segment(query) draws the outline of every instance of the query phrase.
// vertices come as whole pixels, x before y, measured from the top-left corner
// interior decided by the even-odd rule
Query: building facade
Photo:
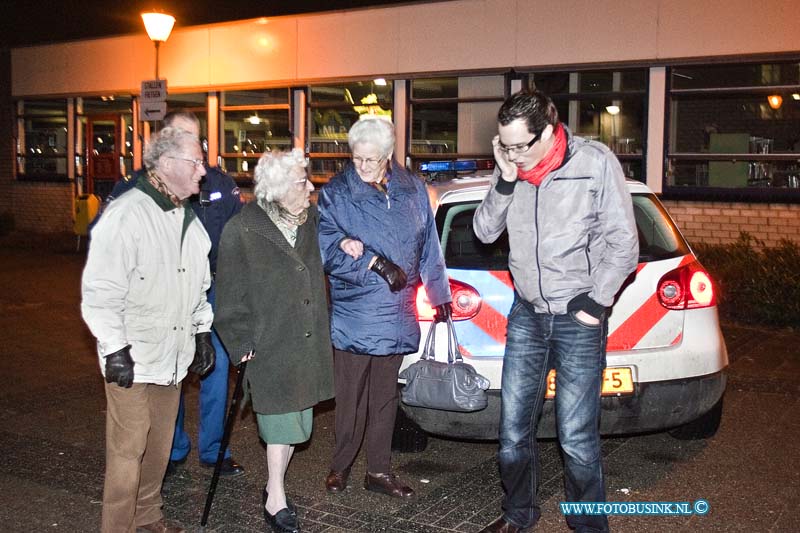
[[[257,158],[267,149],[301,147],[310,155],[312,179],[321,184],[348,161],[347,129],[363,113],[389,113],[398,127],[397,158],[418,172],[425,161],[490,160],[497,108],[506,96],[524,87],[541,88],[553,97],[563,121],[576,133],[607,143],[618,155],[628,176],[643,181],[660,194],[691,242],[730,243],[743,230],[771,245],[783,238],[798,241],[800,195],[800,41],[796,29],[796,1],[709,0],[569,1],[555,4],[534,0],[454,0],[439,2],[249,20],[177,29],[160,48],[159,75],[168,81],[167,106],[193,109],[201,119],[209,157],[247,187]],[[105,196],[118,178],[141,166],[141,151],[155,122],[142,119],[141,81],[154,78],[153,44],[142,34],[11,49],[10,53],[11,91],[0,118],[12,135],[0,149],[0,213],[10,213],[18,229],[41,232],[71,231],[76,200],[89,193]],[[427,178],[447,179],[447,171]]]

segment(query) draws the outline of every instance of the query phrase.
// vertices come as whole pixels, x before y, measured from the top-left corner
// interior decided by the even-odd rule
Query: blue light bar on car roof
[[[449,160],[445,161],[434,161],[424,162],[420,164],[420,172],[444,172],[448,171],[455,172],[464,172],[490,169],[494,169],[494,162],[490,160]]]

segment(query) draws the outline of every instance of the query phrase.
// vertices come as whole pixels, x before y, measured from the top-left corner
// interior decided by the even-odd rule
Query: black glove
[[[382,256],[378,255],[370,269],[382,277],[388,284],[392,292],[398,292],[406,285],[407,281],[406,273],[397,265]]]
[[[215,350],[212,344],[211,337],[211,332],[204,332],[195,334],[196,348],[195,356],[188,370],[202,377],[212,369],[215,363]]]
[[[131,345],[128,345],[118,351],[105,356],[105,378],[107,383],[117,383],[120,387],[129,388],[132,386],[134,377],[134,363],[131,357],[130,352]]]
[[[452,306],[450,302],[449,302],[436,306],[435,311],[434,319],[435,323],[446,322],[451,317],[452,313]]]

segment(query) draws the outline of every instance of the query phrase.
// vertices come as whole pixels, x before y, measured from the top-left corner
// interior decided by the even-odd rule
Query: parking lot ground
[[[92,340],[79,315],[79,282],[85,254],[73,252],[71,246],[26,248],[15,246],[0,247],[0,374],[4,379],[0,394],[0,495],[0,531],[46,531],[81,532],[98,530],[104,461],[104,394]],[[800,332],[725,324],[724,332],[731,358],[722,425],[716,438],[697,441],[679,441],[664,433],[603,440],[609,502],[709,501],[708,515],[678,516],[612,516],[610,522],[613,531],[800,531],[800,353]],[[417,490],[417,499],[406,503],[364,491],[362,483],[365,468],[361,458],[353,469],[348,490],[342,495],[327,495],[323,485],[333,441],[334,402],[327,402],[316,409],[314,434],[309,444],[298,449],[288,472],[287,491],[299,509],[304,532],[475,532],[498,516],[502,497],[495,458],[495,442],[467,442],[432,438],[426,452],[393,456],[395,470]],[[246,409],[236,424],[232,439],[233,456],[248,469],[245,476],[220,481],[206,532],[252,532],[265,530],[260,507],[260,489],[266,479],[265,455],[250,411]],[[185,465],[164,484],[165,515],[181,521],[191,531],[201,531],[199,524],[211,472],[200,467],[194,450]],[[543,481],[540,491],[543,514],[535,532],[569,531],[557,505],[563,498],[561,463],[555,441],[542,442]],[[188,431],[196,435],[197,383],[186,384]]]

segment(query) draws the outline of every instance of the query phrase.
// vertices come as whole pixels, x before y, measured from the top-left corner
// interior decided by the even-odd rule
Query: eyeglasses
[[[291,183],[298,185],[301,185],[301,183],[304,189],[305,185],[309,182],[309,180],[308,176],[306,176],[302,179],[295,180]]]
[[[511,146],[507,146],[500,142],[499,143],[499,149],[507,154],[512,153],[519,155],[524,153],[528,151],[537,141],[541,136],[543,132],[540,132],[534,136],[532,140],[525,144],[520,144]]]
[[[378,166],[383,162],[385,158],[376,158],[378,159],[370,158],[364,158],[357,156],[353,156],[352,159],[353,162],[356,167],[376,168]]]
[[[185,161],[190,163],[194,165],[194,166],[198,168],[203,167],[204,163],[204,159],[194,159],[184,158],[180,157],[168,156],[169,158],[174,159]]]

